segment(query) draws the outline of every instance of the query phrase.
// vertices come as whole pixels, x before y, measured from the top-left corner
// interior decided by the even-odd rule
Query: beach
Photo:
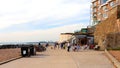
[[[13,48],[15,49],[12,48],[10,49],[0,49],[0,62],[1,62],[15,58],[20,57],[21,56],[20,52],[20,48]]]

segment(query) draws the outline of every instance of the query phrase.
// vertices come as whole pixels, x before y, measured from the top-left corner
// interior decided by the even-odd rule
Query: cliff
[[[102,51],[105,47],[110,48],[110,47],[113,48],[120,47],[120,42],[119,44],[120,38],[120,17],[119,19],[120,15],[120,10],[118,5],[117,7],[113,8],[109,13],[110,16],[108,16],[110,17],[105,20],[101,22],[97,25],[96,26],[95,32],[94,35],[95,39],[95,43],[99,43],[98,44],[101,48]]]

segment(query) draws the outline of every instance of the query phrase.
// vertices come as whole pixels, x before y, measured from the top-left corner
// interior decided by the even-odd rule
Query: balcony
[[[98,13],[93,11],[92,14],[96,14]]]
[[[100,8],[109,4],[107,3],[103,3],[105,4],[101,4],[98,9],[102,9]]]
[[[92,0],[92,2],[98,1],[96,0]]]
[[[97,8],[99,6],[94,6],[93,4],[92,8]]]
[[[107,0],[107,3],[113,1],[111,0]]]

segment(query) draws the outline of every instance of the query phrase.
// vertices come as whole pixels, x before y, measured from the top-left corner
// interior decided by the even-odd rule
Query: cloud
[[[40,41],[45,40],[49,41],[51,40],[55,41],[59,39],[59,35],[60,33],[69,32],[74,32],[75,30],[79,30],[83,27],[85,27],[87,26],[89,22],[90,0],[0,0],[0,36],[0,41],[3,42],[17,42],[34,41]]]
[[[0,29],[6,28],[12,25],[16,24],[27,23],[32,21],[41,20],[48,18],[50,18],[56,20],[60,20],[72,17],[78,15],[78,14],[82,16],[84,13],[85,15],[87,11],[88,13],[89,0],[69,0],[71,1],[65,0],[18,0],[20,1],[16,0],[1,0],[0,3]]]
[[[9,32],[20,31],[24,31],[39,30],[39,29],[44,30],[54,28],[63,26],[75,24],[79,24],[84,23],[82,24],[88,25],[89,21],[89,19],[88,21],[89,17],[90,16],[86,15],[82,17],[78,15],[79,16],[68,18],[69,19],[55,20],[50,18],[42,20],[38,20],[26,23],[12,25],[12,26],[2,29],[0,29],[1,34],[3,32]]]
[[[45,30],[41,30],[27,31],[28,32],[24,31],[19,31],[15,32],[3,33],[0,34],[0,41],[3,42],[29,42],[33,41],[31,42],[36,41],[58,41],[60,33],[70,32],[74,32],[75,30],[79,30],[84,27],[86,27],[86,25],[82,24],[72,24],[74,25],[70,25],[58,27],[50,29]]]

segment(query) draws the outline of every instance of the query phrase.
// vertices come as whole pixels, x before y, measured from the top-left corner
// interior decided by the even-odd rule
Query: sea
[[[38,45],[40,43],[42,45],[44,45],[48,43],[50,45],[54,45],[55,42],[51,42],[42,41],[38,42],[0,42],[0,46],[3,45],[15,44],[14,45],[18,44],[22,45],[20,44],[25,44],[30,45],[28,44]]]

